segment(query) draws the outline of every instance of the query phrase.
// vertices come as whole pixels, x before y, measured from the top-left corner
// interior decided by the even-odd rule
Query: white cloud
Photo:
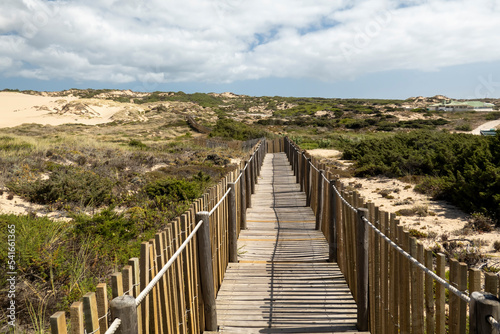
[[[144,1],[138,0],[60,0],[56,1],[38,0],[8,1],[0,3],[0,60],[10,66],[0,66],[0,75],[56,79],[91,80],[120,83],[138,81],[152,84],[166,82],[192,81],[219,82],[270,77],[314,78],[329,81],[351,78],[367,73],[398,69],[434,70],[447,66],[500,59],[500,45],[497,33],[500,29],[499,13],[500,9],[495,0],[412,0],[403,1],[383,0],[322,0],[316,1],[286,0],[203,0]]]

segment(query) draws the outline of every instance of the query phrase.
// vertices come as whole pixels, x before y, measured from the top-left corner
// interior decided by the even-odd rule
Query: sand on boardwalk
[[[72,96],[56,97],[37,95],[33,95],[14,92],[0,92],[0,128],[13,127],[27,123],[33,123],[56,126],[61,124],[74,123],[89,125],[93,125],[105,123],[112,121],[112,116],[123,109],[123,105],[110,101],[87,99],[81,99]]]
[[[427,211],[427,216],[397,216],[401,223],[407,229],[414,229],[430,235],[430,238],[420,239],[426,247],[433,247],[437,243],[442,244],[442,236],[445,235],[450,240],[459,239],[474,240],[481,239],[484,243],[480,250],[493,259],[500,260],[500,253],[494,251],[493,243],[500,240],[500,230],[496,228],[493,232],[485,233],[472,232],[464,235],[462,230],[470,216],[446,201],[436,201],[427,196],[414,191],[414,184],[405,183],[399,180],[382,177],[359,178],[352,177],[350,178],[341,178],[342,183],[355,189],[368,202],[372,202],[383,211],[390,213],[396,213],[403,209],[409,209],[420,207]],[[310,154],[318,158],[324,158],[340,157],[340,152],[336,150],[323,150],[308,150]],[[350,165],[349,162],[341,161],[345,165]]]

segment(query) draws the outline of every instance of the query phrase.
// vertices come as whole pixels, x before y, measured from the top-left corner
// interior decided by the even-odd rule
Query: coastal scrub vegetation
[[[446,199],[467,212],[485,214],[496,220],[498,226],[500,222],[500,197],[499,193],[500,185],[500,136],[488,137],[430,131],[415,131],[407,133],[401,133],[382,139],[372,139],[364,140],[345,149],[342,158],[356,161],[355,168],[355,175],[362,176],[385,175],[391,177],[398,177],[419,176],[419,181],[414,190],[431,195],[434,199]]]

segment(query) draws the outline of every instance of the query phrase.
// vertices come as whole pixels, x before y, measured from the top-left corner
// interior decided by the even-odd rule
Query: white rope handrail
[[[322,176],[325,181],[329,184],[330,184],[330,182],[326,177],[324,172],[322,175]]]
[[[121,324],[121,320],[118,318],[116,318],[112,323],[108,329],[105,333],[106,334],[114,334],[117,330]]]
[[[240,173],[236,180],[233,182],[236,183],[239,181],[243,174],[244,169],[240,170]]]
[[[222,202],[231,190],[230,187],[219,201],[212,209],[209,213],[209,215],[213,215],[212,214],[218,207]]]
[[[490,315],[490,316],[487,317],[487,321],[492,325],[492,327],[498,331],[500,331],[500,323]]]
[[[311,162],[313,161],[309,161],[309,163],[312,167],[314,169],[319,173],[319,169],[315,167],[313,163]]]
[[[428,275],[464,301],[468,303],[470,302],[470,297],[453,286],[445,280],[426,267],[396,244],[389,238],[374,226],[366,217],[362,217],[363,221],[370,227],[386,241],[394,248],[405,257]]]
[[[139,306],[140,304],[153,288],[165,273],[174,262],[190,241],[194,236],[197,231],[201,226],[203,224],[203,220],[200,220],[196,226],[190,234],[179,248],[164,266],[139,295],[136,299],[136,306]]]

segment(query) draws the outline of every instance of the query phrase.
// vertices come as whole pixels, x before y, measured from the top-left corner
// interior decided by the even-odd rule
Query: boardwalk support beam
[[[366,224],[363,220],[364,217],[369,220],[369,213],[367,208],[357,208],[357,230],[358,230],[356,243],[357,245],[357,309],[357,324],[358,330],[367,331],[369,327],[369,323],[368,318],[369,314],[368,295],[368,257],[368,233]]]
[[[136,302],[134,297],[129,295],[123,295],[113,299],[110,303],[111,313],[111,319],[115,319],[117,318],[121,320],[121,323],[116,332],[118,334],[138,334],[137,309]]]
[[[495,319],[500,319],[500,301],[495,295],[488,293],[483,293],[475,291],[471,294],[470,307],[470,334],[493,334],[498,332],[492,328],[491,324],[487,321],[487,317],[491,316]]]
[[[196,222],[203,221],[203,223],[198,231],[199,235],[198,240],[198,254],[200,262],[200,273],[202,293],[204,302],[205,320],[205,326],[207,331],[217,331],[217,317],[214,284],[212,260],[211,241],[210,235],[209,212],[202,211],[197,213],[196,214]]]

